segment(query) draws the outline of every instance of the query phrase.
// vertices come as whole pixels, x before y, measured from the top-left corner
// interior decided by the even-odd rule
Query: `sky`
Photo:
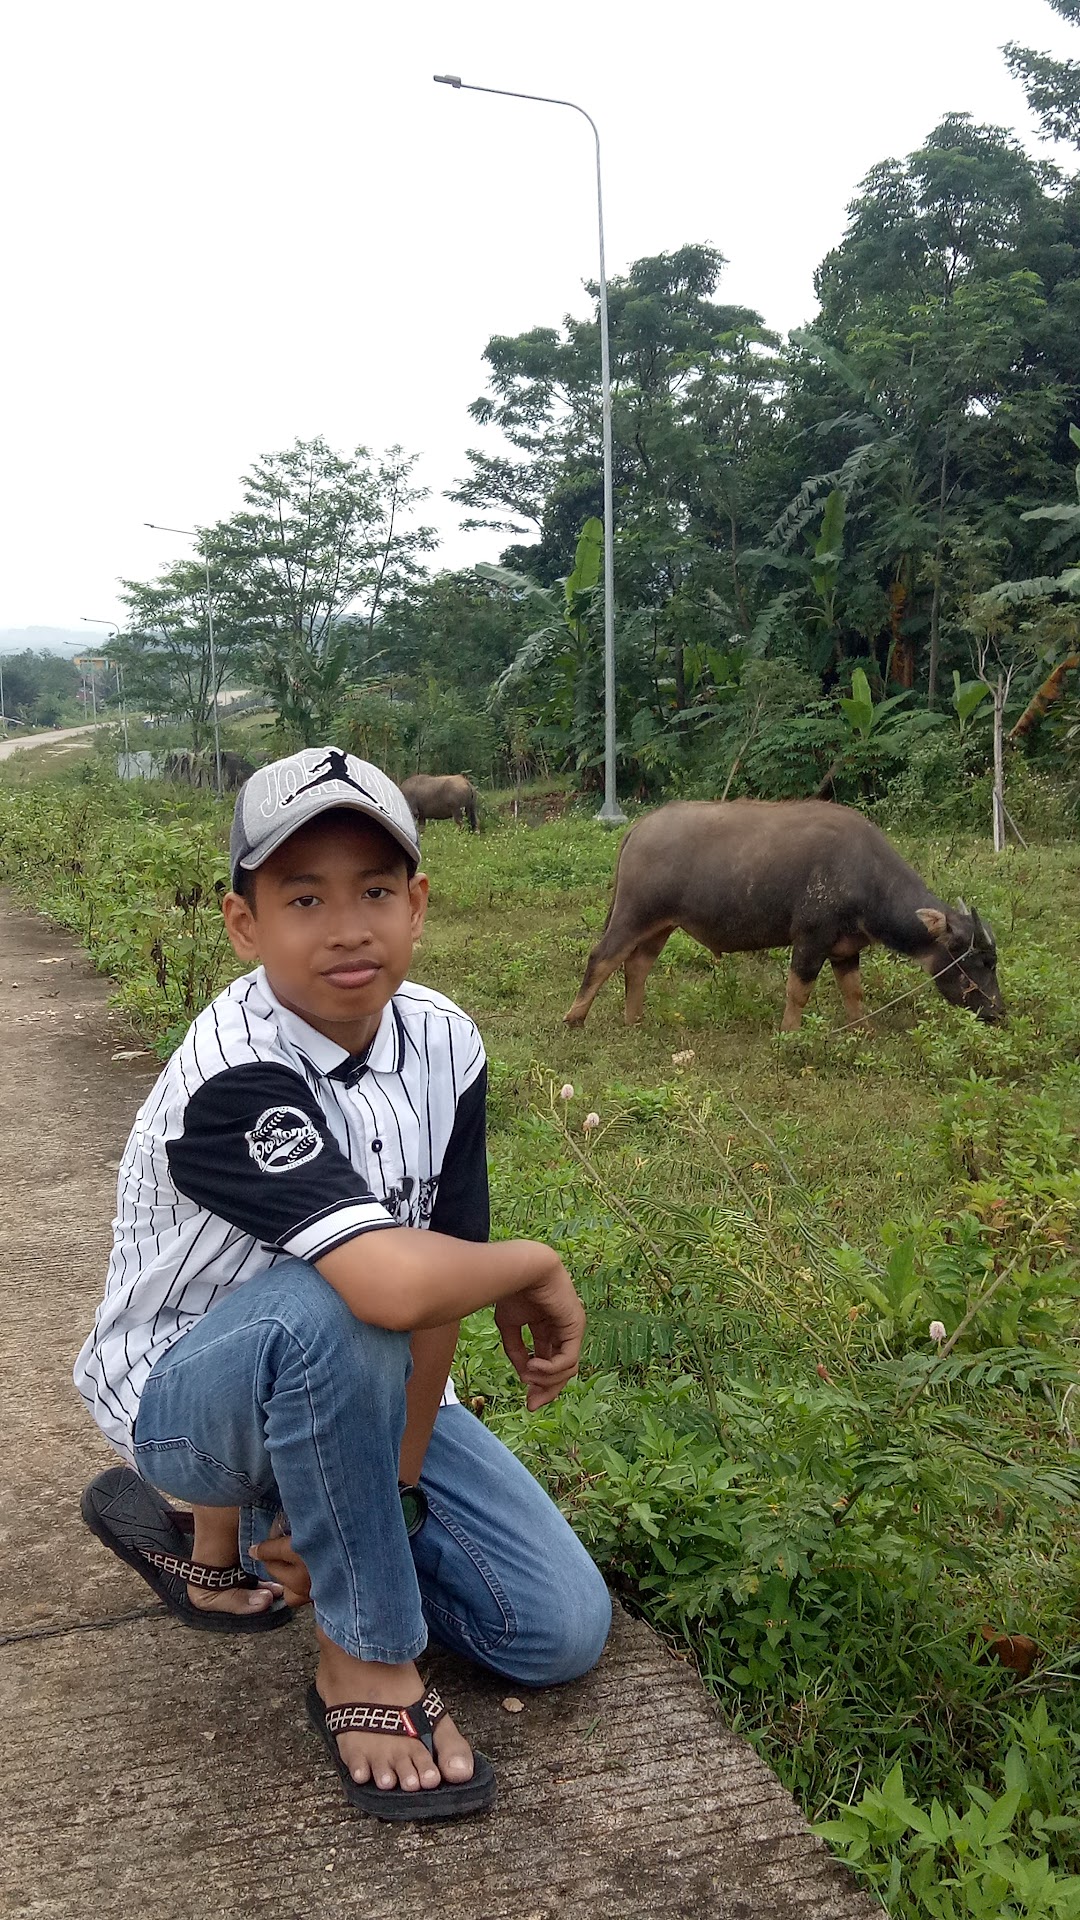
[[[601,129],[608,275],[687,242],[712,242],[729,259],[718,297],[754,307],[779,331],[813,317],[813,268],[843,234],[846,206],[872,164],[913,150],[948,110],[1014,128],[1034,148],[1034,125],[998,51],[1006,39],[1075,57],[1077,34],[1039,0],[834,0],[826,11],[799,0],[672,0],[643,7],[639,0],[550,0],[540,9],[493,0],[420,0],[387,9],[361,0],[94,0],[41,0],[4,9],[0,29],[0,167],[5,291],[0,314],[0,629],[120,618],[119,577],[150,578],[189,546],[142,523],[209,524],[240,506],[240,476],[258,456],[320,433],[338,450],[399,444],[420,456],[418,477],[433,493],[422,513],[440,531],[439,567],[497,557],[498,535],[462,533],[444,490],[467,471],[466,448],[481,438],[466,409],[483,390],[486,339],[588,311],[582,284],[598,269],[592,133],[576,113],[432,85],[433,73],[581,101]]]

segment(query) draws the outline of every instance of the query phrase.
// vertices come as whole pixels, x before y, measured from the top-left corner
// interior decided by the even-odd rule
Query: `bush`
[[[398,782],[418,771],[434,773],[467,773],[477,782],[489,783],[497,746],[496,729],[489,713],[473,710],[457,692],[440,693],[431,688],[415,700],[391,699],[377,693],[361,693],[343,709],[340,731],[343,747],[383,768]]]

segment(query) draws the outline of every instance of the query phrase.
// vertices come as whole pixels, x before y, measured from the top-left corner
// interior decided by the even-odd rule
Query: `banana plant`
[[[828,496],[811,564],[811,582],[819,604],[814,616],[826,630],[832,632],[836,625],[836,605],[840,567],[843,557],[843,538],[846,515],[845,496],[839,488],[834,488]]]
[[[964,739],[967,727],[982,702],[992,691],[988,682],[981,679],[962,683],[959,672],[954,669],[952,677],[954,689],[951,703],[958,720],[960,739]]]
[[[910,689],[875,704],[866,674],[861,667],[853,670],[850,697],[840,697],[839,704],[845,721],[852,734],[862,741],[868,741],[874,735],[884,730],[888,716],[912,696]]]
[[[588,621],[601,576],[603,549],[603,522],[596,516],[584,522],[576,545],[574,567],[555,588],[545,588],[528,576],[490,563],[478,563],[476,573],[536,606],[543,622],[526,638],[491,690],[490,701],[494,703],[541,666],[546,669],[547,711],[574,751],[576,765],[587,764],[595,730],[594,675],[596,648],[590,636]]]

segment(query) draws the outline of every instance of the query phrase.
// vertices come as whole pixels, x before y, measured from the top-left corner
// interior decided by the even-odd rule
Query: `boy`
[[[254,773],[237,796],[224,918],[235,953],[253,965],[197,1018],[138,1114],[120,1170],[114,1247],[105,1294],[74,1379],[104,1434],[132,1465],[104,1472],[83,1497],[84,1518],[187,1624],[223,1631],[266,1630],[291,1618],[288,1605],[313,1600],[320,1659],[308,1706],[352,1803],[385,1819],[446,1818],[492,1805],[495,1781],[414,1667],[430,1627],[441,1642],[505,1676],[534,1687],[574,1679],[597,1661],[610,1625],[610,1599],[598,1572],[538,1483],[455,1397],[448,1378],[460,1317],[490,1304],[532,1410],[551,1401],[576,1369],[585,1318],[567,1273],[551,1248],[527,1240],[488,1244],[484,1051],[472,1021],[450,1001],[405,979],[428,902],[415,824],[402,794],[377,768],[335,750],[304,750]],[[191,1504],[190,1519],[157,1498],[152,1488]],[[252,1561],[281,1579],[257,1579]]]

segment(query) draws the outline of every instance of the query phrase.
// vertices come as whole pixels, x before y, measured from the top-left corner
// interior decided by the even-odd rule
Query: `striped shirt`
[[[138,1113],[119,1169],[113,1246],[104,1298],[75,1366],[74,1381],[106,1438],[129,1460],[141,1390],[156,1360],[222,1296],[290,1255],[313,1261],[363,1232],[402,1224],[481,1241],[489,1236],[485,1138],[486,1064],[481,1039],[471,1019],[440,993],[405,982],[388,1004],[367,1053],[354,1057],[278,1002],[261,967],[235,981],[198,1016]]]

